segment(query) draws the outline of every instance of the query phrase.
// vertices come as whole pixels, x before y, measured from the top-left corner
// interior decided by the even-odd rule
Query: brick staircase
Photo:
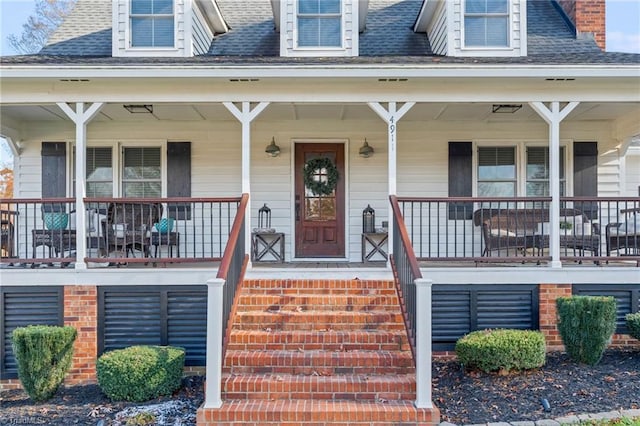
[[[219,409],[201,409],[198,413],[198,425],[252,424],[257,425],[332,425],[425,425],[438,423],[439,413],[437,409],[418,409],[414,407],[415,393],[415,369],[393,282],[364,280],[253,280],[246,280],[239,295],[237,309],[223,366],[222,389],[223,406]]]

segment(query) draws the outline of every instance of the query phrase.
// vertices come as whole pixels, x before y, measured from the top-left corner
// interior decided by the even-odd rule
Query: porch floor
[[[254,262],[251,271],[304,270],[310,271],[327,270],[350,270],[348,269],[383,271],[388,270],[385,261],[364,263],[360,262],[301,261],[276,263],[268,262]],[[445,261],[431,260],[417,262],[422,269],[437,268],[497,268],[540,267],[547,267],[548,261],[541,261],[538,265],[537,261],[513,262],[499,261],[497,257],[490,260],[480,262],[470,261]],[[217,269],[221,262],[208,262],[178,263],[162,262],[159,258],[157,262],[141,263],[131,263],[111,264],[107,266],[90,266],[89,269],[149,269],[160,268],[183,269]],[[621,258],[604,262],[596,263],[590,260],[580,261],[567,260],[563,261],[563,266],[586,268],[627,267],[638,267],[637,259],[627,259]],[[0,269],[73,269],[75,263],[63,264],[59,262],[51,263],[43,263],[21,262],[17,260],[13,264],[0,263]]]

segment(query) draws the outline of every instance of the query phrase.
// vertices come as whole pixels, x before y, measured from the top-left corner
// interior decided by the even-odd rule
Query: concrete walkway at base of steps
[[[637,419],[633,426],[640,425],[640,409],[630,409],[626,410],[620,410],[605,412],[586,414],[572,415],[554,418],[544,419],[533,421],[496,422],[492,422],[475,424],[464,424],[464,426],[553,426],[568,425],[572,424],[576,425],[593,420],[613,420],[623,418]],[[442,422],[438,426],[460,426],[454,423]]]

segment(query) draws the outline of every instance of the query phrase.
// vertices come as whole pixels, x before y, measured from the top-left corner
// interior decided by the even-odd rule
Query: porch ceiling
[[[106,104],[94,119],[101,122],[120,121],[150,123],[161,121],[235,121],[235,119],[221,103],[153,103],[153,113],[130,113],[120,104]],[[538,121],[542,119],[525,103],[521,109],[514,113],[492,113],[492,103],[418,103],[403,117],[403,121],[430,121],[449,122],[470,121],[491,122]],[[271,103],[256,120],[265,122],[275,121],[320,119],[342,121],[375,119],[377,115],[365,104],[342,103]],[[17,123],[34,122],[57,122],[70,121],[58,106],[53,104],[44,105],[0,105],[0,118]],[[566,119],[571,121],[610,120],[635,114],[640,118],[640,103],[585,103],[580,104]]]

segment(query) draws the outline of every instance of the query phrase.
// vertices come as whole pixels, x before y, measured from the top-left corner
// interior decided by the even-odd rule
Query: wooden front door
[[[345,237],[344,210],[345,198],[344,145],[340,143],[301,143],[295,145],[295,252],[297,258],[314,257],[345,257]],[[331,171],[337,171],[338,176],[333,190],[329,191],[329,186],[324,187],[326,194],[314,192],[312,188],[305,184],[305,165],[315,159],[326,159],[330,160],[335,169],[321,167],[310,169],[307,176],[317,182],[328,183],[336,174]]]

